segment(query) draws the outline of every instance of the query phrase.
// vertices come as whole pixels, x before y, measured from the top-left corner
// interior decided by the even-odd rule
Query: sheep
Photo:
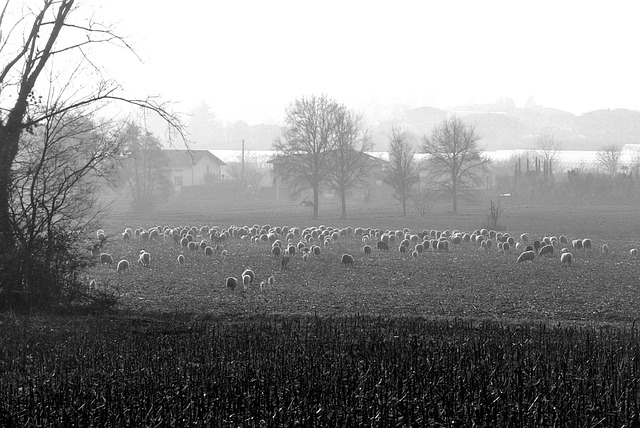
[[[248,275],[242,275],[243,291],[245,291],[246,292],[248,288],[252,281],[250,276]]]
[[[93,291],[95,290],[97,286],[97,282],[96,279],[91,279],[89,283],[88,288],[89,291]]]
[[[117,272],[122,272],[126,271],[130,269],[130,266],[128,261],[123,259],[124,260],[119,261],[117,265]]]
[[[196,251],[200,248],[198,244],[196,242],[192,241],[191,240],[188,244],[188,249],[195,252]]]
[[[103,241],[104,240],[100,238],[105,236],[105,233],[103,229],[98,229],[96,232],[96,236],[99,241]]]
[[[424,245],[422,244],[417,244],[415,247],[415,251],[416,251],[420,254],[422,254],[424,250]]]
[[[573,258],[572,254],[568,252],[565,252],[561,254],[560,260],[563,265],[565,264],[570,265],[572,264],[572,258]]]
[[[449,250],[449,241],[445,240],[443,241],[438,241],[437,244],[437,250],[439,251],[443,251],[448,252]]]
[[[524,252],[529,251],[534,251],[534,247],[532,245],[528,245],[524,248]]]
[[[606,243],[602,245],[601,250],[603,254],[607,255],[609,252],[609,248],[607,244]]]
[[[122,238],[125,243],[129,243],[131,241],[131,237],[129,233],[125,231],[122,235]]]
[[[280,257],[281,253],[281,247],[277,246],[273,246],[271,250],[271,253],[273,257]]]
[[[540,248],[539,253],[538,251],[539,256],[548,255],[553,255],[554,249],[555,248],[551,245],[545,245]]]
[[[210,246],[206,245],[204,249],[205,255],[209,256],[213,256],[214,254],[214,248]]]
[[[281,260],[281,270],[283,270],[287,269],[287,266],[290,260],[290,256],[286,255],[288,256],[284,256]]]
[[[267,283],[269,286],[273,286],[275,284],[275,280],[274,276],[270,276],[267,281]]]
[[[189,241],[186,237],[183,237],[180,241],[180,245],[185,248],[188,247]]]
[[[521,233],[520,240],[523,242],[528,242],[529,240],[529,235],[527,233],[523,233],[522,235]]]
[[[389,247],[387,242],[383,240],[377,242],[377,249],[380,251],[389,251]]]
[[[141,250],[139,256],[138,263],[143,266],[147,268],[150,264],[150,254],[144,250]]]
[[[228,256],[228,251],[226,250],[222,250],[221,252],[221,256],[223,260]]]
[[[529,261],[533,261],[535,258],[535,252],[533,251],[526,251],[522,253],[521,253],[517,259],[516,261],[517,263]]]
[[[630,250],[630,255],[632,258],[636,258],[637,256],[637,250],[638,249],[634,248]]]
[[[365,255],[370,255],[372,252],[372,247],[369,245],[364,245],[363,247],[363,251]]]
[[[533,244],[534,249],[537,253],[539,251],[542,245],[540,241],[539,240],[535,240]]]
[[[346,267],[353,266],[354,262],[354,257],[351,255],[347,254],[343,254],[341,261],[343,267]]]
[[[296,252],[296,247],[293,245],[289,245],[287,249],[287,251],[290,257],[294,256]]]
[[[518,241],[515,245],[515,248],[516,252],[522,252],[522,251],[524,247],[522,246],[524,245],[519,242]]]
[[[398,247],[398,251],[403,255],[407,252],[407,247],[403,245],[401,245]]]
[[[185,257],[183,254],[180,254],[177,258],[178,263],[182,266],[185,265],[186,262]]]
[[[261,281],[259,286],[261,293],[264,289],[266,285],[265,282],[265,281]]]
[[[561,245],[566,246],[568,246],[568,238],[564,235],[560,235],[559,240]]]
[[[100,263],[103,264],[109,264],[110,266],[114,263],[113,259],[111,255],[107,253],[101,253],[100,256]]]
[[[508,241],[503,243],[502,249],[505,253],[509,253],[511,247]]]
[[[585,251],[590,252],[592,247],[592,243],[590,239],[586,238],[582,240],[582,247]]]
[[[583,249],[582,248],[583,240],[577,239],[572,241],[572,246],[577,250]]]
[[[419,255],[419,253],[415,250],[414,250],[411,255],[414,260],[418,260],[417,259]]]
[[[226,287],[234,291],[238,284],[238,280],[234,277],[227,277],[226,282],[225,280]]]
[[[308,262],[309,257],[309,253],[310,252],[306,251],[302,253],[302,261],[306,263],[307,262]]]

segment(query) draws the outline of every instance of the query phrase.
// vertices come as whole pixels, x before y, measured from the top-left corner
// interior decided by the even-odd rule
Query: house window
[[[183,184],[183,177],[181,176],[175,176],[174,179],[174,185],[176,186],[180,186],[180,188]]]

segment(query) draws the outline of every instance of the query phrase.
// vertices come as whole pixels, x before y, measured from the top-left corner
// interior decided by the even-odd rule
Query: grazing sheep
[[[630,256],[634,258],[638,257],[637,256],[637,250],[638,249],[634,248],[630,250]]]
[[[316,256],[320,256],[321,252],[321,248],[318,246],[316,245],[312,247],[313,254]]]
[[[296,252],[296,247],[293,245],[289,245],[287,249],[287,251],[290,257],[294,256]]]
[[[180,245],[185,248],[188,247],[189,241],[186,237],[183,237],[180,241]]]
[[[407,252],[407,247],[403,245],[401,245],[398,247],[398,251],[403,255]]]
[[[143,266],[147,268],[150,264],[150,254],[144,250],[141,250],[139,256],[138,263]]]
[[[564,264],[571,265],[572,263],[572,259],[573,257],[571,253],[567,252],[563,253],[562,252],[560,259],[561,263]]]
[[[508,241],[503,243],[502,250],[506,253],[508,253],[509,252],[511,247]]]
[[[602,245],[601,249],[602,253],[606,255],[607,254],[609,253],[609,248],[607,244],[606,243]]]
[[[411,255],[414,260],[418,260],[417,259],[419,255],[419,253],[415,250],[414,250]]]
[[[286,256],[281,259],[281,270],[283,270],[287,269],[287,266],[290,260],[290,256]]]
[[[347,254],[343,254],[341,261],[342,265],[342,266],[346,267],[353,266],[354,262],[354,257],[351,255]]]
[[[310,252],[306,251],[302,253],[302,261],[306,263],[307,262],[308,262],[309,257],[309,253]]]
[[[372,247],[369,245],[364,245],[363,247],[363,251],[365,255],[370,255],[372,252]]]
[[[259,286],[260,288],[261,293],[264,289],[266,285],[264,281],[261,281]]]
[[[96,279],[91,279],[89,283],[88,288],[89,291],[93,291],[95,290],[97,286],[97,282]]]
[[[438,241],[437,244],[437,250],[440,251],[448,252],[449,250],[449,241],[445,240],[443,241]]]
[[[380,251],[389,251],[389,247],[387,242],[382,240],[377,243],[377,249]]]
[[[424,245],[422,244],[417,244],[415,247],[415,251],[416,251],[420,254],[422,254],[424,250]]]
[[[114,263],[113,259],[111,255],[107,253],[101,253],[100,256],[100,263],[103,264],[109,264],[110,266]]]
[[[209,256],[213,256],[214,254],[214,248],[210,246],[206,245],[208,246],[205,246],[204,251],[205,255]]]
[[[186,261],[185,256],[182,254],[180,254],[177,258],[178,263],[182,266],[185,265]]]
[[[590,239],[586,238],[582,240],[582,248],[586,251],[591,251],[592,245],[592,243]]]
[[[196,251],[199,249],[199,245],[195,242],[194,241],[190,241],[188,244],[188,249],[195,252]]]
[[[122,235],[122,238],[125,243],[129,243],[131,240],[131,236],[128,232],[124,231]]]
[[[568,238],[564,235],[560,235],[559,240],[561,245],[566,246],[568,246]]]
[[[533,261],[535,258],[535,252],[533,251],[526,251],[522,253],[519,256],[516,261],[517,263],[529,261]]]
[[[553,255],[554,249],[553,245],[545,245],[541,247],[538,254],[539,254],[539,256],[549,255]]]
[[[522,235],[521,233],[520,240],[523,242],[528,242],[529,240],[529,235],[527,233],[523,233]]]
[[[238,284],[238,280],[234,277],[227,277],[225,284],[226,284],[226,287],[234,291]]]
[[[243,287],[244,291],[246,292],[248,288],[251,283],[251,277],[248,275],[242,275],[242,279]]]
[[[516,252],[522,252],[523,248],[524,248],[522,244],[519,242],[515,244],[515,248]]]
[[[221,252],[221,256],[223,260],[228,256],[228,251],[226,250],[222,250]]]
[[[270,276],[267,281],[267,282],[269,286],[273,286],[275,284],[275,280],[274,276]]]
[[[245,275],[250,277],[250,283],[252,283],[253,282],[255,278],[255,274],[253,270],[249,268],[246,268],[242,274],[242,277],[246,276]]]
[[[572,241],[572,246],[577,250],[583,249],[582,248],[583,240],[577,239]]]
[[[484,242],[486,242],[486,249],[489,250],[492,248],[493,243],[492,239],[488,239]]]
[[[280,257],[281,253],[281,247],[279,246],[273,246],[271,250],[271,253],[273,257]]]
[[[128,271],[130,268],[129,262],[126,260],[122,260],[118,262],[117,267],[117,272],[121,272]]]
[[[533,244],[534,250],[537,252],[539,252],[540,248],[541,248],[542,244],[539,240],[535,240]]]

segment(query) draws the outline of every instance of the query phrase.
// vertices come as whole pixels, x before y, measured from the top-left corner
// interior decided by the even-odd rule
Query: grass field
[[[189,251],[169,240],[123,242],[119,237],[125,227],[243,225],[358,227],[397,229],[475,230],[482,227],[488,212],[489,201],[463,206],[461,214],[452,217],[446,205],[435,205],[428,217],[398,217],[398,204],[350,206],[349,220],[337,220],[338,205],[329,201],[321,206],[321,221],[311,221],[309,208],[286,202],[268,204],[259,200],[226,202],[172,200],[151,218],[116,210],[103,224],[109,238],[104,247],[116,260],[127,259],[133,264],[129,272],[117,273],[113,267],[98,265],[87,271],[85,280],[97,279],[99,290],[115,294],[118,304],[108,311],[58,314],[0,314],[0,425],[5,426],[399,426],[640,426],[640,343],[636,323],[640,306],[640,264],[628,251],[640,245],[640,209],[627,206],[524,206],[506,200],[501,222],[513,237],[525,232],[534,237],[568,235],[569,239],[590,238],[594,244],[591,252],[573,250],[573,266],[560,265],[559,247],[553,257],[537,257],[533,263],[516,263],[516,252],[505,254],[467,244],[444,253],[428,250],[416,259],[399,254],[397,248],[364,256],[360,237],[342,237],[305,262],[296,254],[285,271],[270,253],[270,245],[231,239],[223,243],[229,257]],[[229,290],[224,283],[226,276],[238,277],[248,266],[255,271],[256,281],[246,289]],[[141,248],[152,254],[149,268],[136,263]],[[354,267],[341,267],[341,254],[354,254]],[[274,275],[275,284],[260,291],[259,283]],[[187,257],[185,267],[175,261],[181,252]],[[604,242],[609,246],[609,254],[599,252]]]
[[[446,253],[428,251],[415,260],[394,250],[364,256],[360,237],[347,237],[322,249],[322,255],[305,263],[294,257],[287,271],[281,271],[279,261],[270,256],[270,244],[255,245],[233,238],[224,244],[230,255],[224,260],[190,252],[168,241],[122,243],[118,237],[125,227],[182,226],[216,225],[222,227],[251,225],[296,226],[368,227],[393,230],[408,227],[415,233],[427,229],[472,231],[481,228],[488,211],[488,203],[464,207],[460,216],[447,214],[447,206],[435,206],[428,217],[398,217],[399,206],[359,205],[351,207],[349,220],[331,218],[330,213],[338,213],[337,205],[330,203],[320,211],[326,213],[317,223],[309,220],[309,208],[286,202],[275,206],[263,206],[262,200],[225,205],[208,201],[182,201],[168,206],[153,219],[135,218],[127,214],[114,216],[106,222],[105,231],[112,237],[103,248],[117,259],[127,259],[133,263],[131,272],[118,274],[107,266],[98,266],[88,274],[119,295],[121,308],[138,312],[165,312],[227,317],[268,314],[324,315],[359,314],[374,315],[467,317],[479,319],[629,323],[638,316],[640,276],[640,263],[629,255],[629,250],[639,246],[640,211],[634,207],[588,206],[583,207],[517,206],[506,201],[501,222],[514,237],[526,232],[535,237],[567,235],[570,239],[591,238],[594,245],[593,252],[573,251],[574,262],[572,267],[560,266],[558,248],[555,256],[537,258],[534,263],[515,264],[517,254],[481,251],[478,246],[466,245]],[[256,272],[257,280],[247,293],[231,292],[223,286],[226,276],[238,277],[248,266]],[[144,268],[135,264],[139,250],[144,248],[152,254],[151,268]],[[353,254],[357,260],[353,269],[342,269],[339,259],[343,253]],[[276,278],[276,286],[260,292],[256,284],[272,275]],[[188,258],[186,266],[180,267],[175,260],[181,252]],[[605,242],[611,252],[605,256],[599,249]]]

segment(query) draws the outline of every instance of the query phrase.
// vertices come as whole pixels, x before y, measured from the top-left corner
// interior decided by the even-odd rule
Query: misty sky
[[[160,95],[180,103],[185,112],[204,99],[221,120],[244,120],[250,123],[281,122],[285,107],[298,96],[323,93],[369,115],[376,114],[375,105],[402,104],[416,107],[424,104],[442,108],[470,102],[491,103],[502,97],[511,97],[520,108],[530,96],[539,104],[579,114],[601,108],[624,108],[640,110],[640,57],[638,52],[640,4],[635,1],[388,1],[215,1],[184,0],[178,3],[161,0],[111,0],[96,8],[97,15],[115,23],[135,48],[145,64],[123,50],[113,50],[114,60],[109,61],[109,71],[128,90]]]

